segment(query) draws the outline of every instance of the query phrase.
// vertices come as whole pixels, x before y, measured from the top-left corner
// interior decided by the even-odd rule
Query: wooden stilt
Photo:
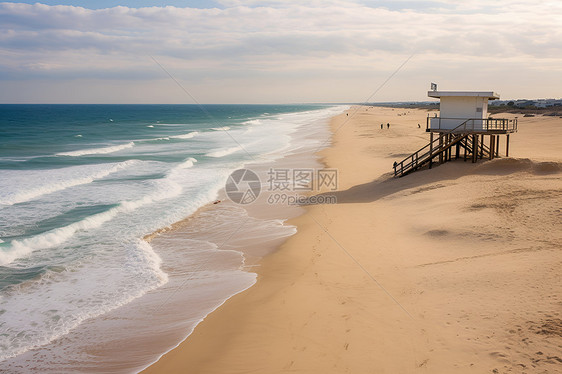
[[[506,157],[509,157],[509,134],[507,134],[506,145]]]
[[[496,136],[497,140],[496,138],[495,154],[495,157],[499,157],[499,150],[500,140],[500,136],[498,135]]]
[[[433,156],[433,144],[434,136],[433,132],[430,132],[430,153],[431,157],[429,161],[429,169],[433,168],[432,167],[433,159],[432,154]]]
[[[482,159],[483,157],[483,152],[484,140],[484,136],[483,134],[479,136],[481,137],[480,142],[479,158]]]
[[[447,145],[448,144],[449,134],[445,134],[444,136],[443,143],[443,147],[444,149]],[[448,150],[445,150],[443,153],[444,158],[444,162],[447,162],[448,160]]]
[[[460,145],[458,142],[456,145],[455,159],[458,159],[459,158],[460,150]]]
[[[489,156],[489,160],[492,160],[494,155],[494,148],[495,142],[494,135],[490,135]]]
[[[449,138],[450,134],[446,134],[444,140],[444,147],[446,147],[447,146],[449,142]],[[448,148],[444,153],[444,160],[446,163],[449,159],[448,158]]]
[[[441,151],[440,154],[442,157],[441,162],[446,162],[446,152],[442,150],[445,146],[447,141],[447,134],[444,134],[442,140],[441,144],[440,142],[440,147]]]
[[[478,161],[478,135],[472,135],[472,161],[473,163],[477,161]]]
[[[439,162],[440,164],[443,163],[443,151],[442,153],[443,145],[443,135],[444,134],[440,133],[439,138]]]

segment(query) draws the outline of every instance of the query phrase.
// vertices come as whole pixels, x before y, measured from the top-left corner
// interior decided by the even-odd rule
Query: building
[[[499,94],[492,92],[479,92],[445,91],[429,91],[427,96],[440,99],[440,116],[435,118],[431,118],[428,125],[429,129],[453,129],[468,119],[472,119],[471,125],[477,128],[482,129],[488,116],[488,101],[499,99]]]
[[[462,157],[465,161],[469,159],[476,163],[478,159],[499,157],[500,141],[500,135],[506,135],[505,146],[505,154],[509,156],[509,134],[517,131],[517,119],[501,119],[488,117],[488,101],[499,99],[499,95],[491,91],[437,91],[436,86],[432,84],[433,90],[428,92],[429,97],[440,99],[440,115],[427,118],[426,130],[430,135],[429,144],[399,162],[394,163],[394,175],[400,177],[428,165],[430,169],[435,162],[442,163]]]

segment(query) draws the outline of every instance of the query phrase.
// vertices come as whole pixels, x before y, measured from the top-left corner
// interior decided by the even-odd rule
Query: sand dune
[[[520,121],[520,132],[511,136],[510,158],[476,163],[457,161],[395,179],[389,174],[393,162],[426,144],[428,138],[423,128],[427,111],[360,107],[333,119],[333,146],[321,152],[327,166],[339,169],[338,204],[310,206],[305,214],[291,221],[299,230],[278,251],[262,260],[257,285],[234,297],[200,324],[191,337],[146,372],[239,373],[255,372],[264,373],[296,372],[305,373],[533,373],[560,372],[562,367],[562,276],[562,151],[559,146],[562,135],[562,119],[541,117]],[[380,129],[380,123],[391,123],[390,129]]]

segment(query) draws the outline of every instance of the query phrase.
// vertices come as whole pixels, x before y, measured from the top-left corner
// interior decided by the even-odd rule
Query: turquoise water
[[[297,134],[313,122],[340,112],[342,108],[317,105],[207,105],[202,108],[194,105],[0,105],[0,360],[14,357],[69,333],[87,319],[104,314],[166,284],[169,276],[161,268],[161,258],[142,237],[188,216],[203,205],[214,200],[230,172],[246,164],[273,160],[299,147]],[[247,287],[248,278],[240,275],[240,288]],[[235,278],[228,281],[235,286]]]

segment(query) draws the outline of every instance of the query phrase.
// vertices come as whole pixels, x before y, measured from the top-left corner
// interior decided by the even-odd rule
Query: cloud
[[[499,0],[491,5],[481,0],[462,2],[448,0],[420,1],[314,0],[304,5],[299,1],[253,1],[221,0],[221,8],[204,9],[167,7],[89,9],[71,6],[49,6],[40,4],[0,3],[0,80],[37,79],[156,79],[159,70],[149,56],[154,55],[179,78],[200,81],[220,79],[263,79],[263,74],[303,80],[313,71],[320,72],[328,79],[347,76],[352,72],[386,74],[412,53],[416,54],[416,61],[432,61],[436,65],[445,60],[471,70],[466,61],[472,61],[473,70],[486,69],[507,59],[519,62],[522,69],[530,58],[538,65],[547,60],[550,67],[562,60],[561,5],[557,2],[545,2],[542,6],[520,1]],[[478,62],[491,57],[490,65],[482,66]],[[420,65],[409,67],[422,74]]]

